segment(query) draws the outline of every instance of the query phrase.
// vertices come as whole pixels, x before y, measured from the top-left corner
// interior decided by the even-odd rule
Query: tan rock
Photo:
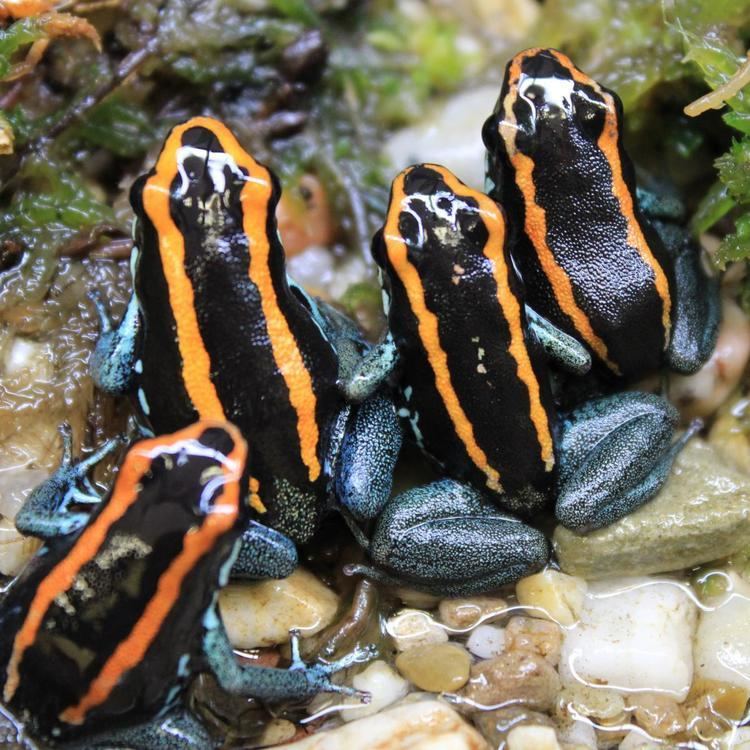
[[[471,664],[471,656],[465,648],[455,643],[442,643],[412,648],[399,654],[395,663],[400,674],[420,689],[431,692],[455,692],[468,682]]]
[[[562,640],[562,635],[559,627],[555,622],[529,617],[516,616],[509,620],[505,629],[505,642],[504,647],[506,651],[528,651],[538,654],[555,666],[559,662]]]
[[[504,747],[507,741],[508,733],[517,726],[529,725],[554,727],[554,723],[547,715],[519,706],[497,709],[490,711],[481,711],[474,714],[472,720],[477,728],[493,748]]]
[[[333,621],[339,606],[339,597],[308,571],[299,568],[286,579],[243,583],[232,583],[222,590],[219,597],[220,612],[233,647],[246,649],[275,645],[289,641],[289,629],[299,629],[304,637],[317,633]]]
[[[425,700],[402,705],[329,731],[321,732],[294,743],[278,746],[278,750],[386,750],[490,750],[489,746],[475,729],[467,724],[458,714],[444,703],[434,700]]]
[[[555,731],[553,728],[545,726],[536,726],[529,725],[516,727],[509,732],[507,740],[507,750],[560,750]]]
[[[539,711],[548,711],[552,709],[561,686],[560,679],[556,671],[547,660],[535,653],[521,651],[505,652],[494,658],[480,662],[472,666],[470,680],[461,693],[462,697],[467,701],[469,709],[498,707],[509,705],[521,705]]]
[[[632,710],[636,723],[652,736],[658,738],[665,738],[686,731],[686,724],[683,709],[674,699],[666,695],[658,693],[638,693],[628,697],[628,708]]]
[[[587,587],[586,582],[580,578],[567,575],[554,569],[547,569],[519,580],[516,585],[516,594],[519,604],[530,610],[530,614],[539,617],[545,617],[565,626],[572,626],[578,621]]]
[[[503,598],[476,596],[478,597],[445,599],[440,602],[438,611],[441,622],[452,629],[462,631],[468,630],[483,622],[491,621],[504,614],[509,607]]]
[[[370,702],[365,704],[355,697],[348,697],[339,702],[346,707],[341,713],[342,718],[349,723],[377,713],[405,697],[409,690],[409,684],[388,664],[382,660],[377,660],[372,662],[352,679],[352,685],[355,689],[368,693],[370,697]],[[335,702],[336,697],[331,695]]]
[[[428,613],[421,610],[411,609],[403,609],[388,619],[386,623],[386,631],[393,639],[396,647],[400,652],[411,648],[441,643],[445,643],[448,639],[448,635],[445,629],[440,624],[436,623]]]

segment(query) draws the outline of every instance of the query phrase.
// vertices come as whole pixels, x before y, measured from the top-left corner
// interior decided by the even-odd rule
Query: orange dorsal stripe
[[[86,527],[67,554],[40,583],[30,605],[25,619],[15,637],[11,654],[6,670],[6,678],[3,690],[3,698],[6,703],[11,700],[17,689],[20,677],[19,670],[24,653],[35,641],[44,618],[54,600],[70,588],[81,569],[92,560],[105,540],[110,527],[125,514],[127,510],[137,499],[139,482],[151,464],[153,450],[164,444],[162,437],[142,441],[128,453],[120,469],[109,501],[96,519]],[[178,433],[185,439],[198,436],[205,426],[194,425]],[[236,439],[245,444],[237,434]]]
[[[177,150],[181,147],[183,134],[190,128],[200,124],[201,118],[196,118],[174,128],[169,134],[155,167],[155,174],[148,179],[144,187],[142,197],[144,210],[155,229],[158,237],[160,258],[167,285],[171,309],[175,319],[177,342],[182,362],[182,376],[188,396],[201,419],[226,419],[225,413],[211,378],[211,362],[200,332],[195,306],[195,292],[185,269],[185,250],[184,237],[172,219],[170,208],[170,190],[176,174],[177,160]]]
[[[243,229],[248,239],[250,251],[249,277],[257,287],[275,362],[289,391],[291,403],[296,415],[301,457],[311,482],[320,477],[321,467],[318,457],[319,432],[316,415],[317,401],[310,373],[305,364],[299,347],[279,306],[271,275],[269,263],[271,246],[267,233],[267,217],[272,191],[270,174],[244,150],[231,132],[223,123],[208,117],[195,117],[174,129],[168,138],[157,165],[157,174],[150,179],[144,192],[144,208],[146,204],[146,190],[155,178],[154,192],[159,195],[158,210],[153,211],[160,224],[148,213],[158,232],[165,273],[168,266],[175,288],[174,295],[168,278],[171,305],[178,323],[178,339],[183,360],[183,375],[190,398],[202,418],[224,418],[224,413],[210,378],[210,361],[200,334],[194,308],[193,290],[184,268],[184,241],[169,214],[169,190],[176,173],[176,152],[181,144],[182,135],[191,128],[202,127],[213,133],[226,153],[249,174],[241,193],[243,211]]]
[[[222,469],[225,478],[224,489],[214,503],[212,512],[198,528],[190,529],[183,538],[183,548],[159,579],[155,593],[146,606],[141,616],[125,639],[121,641],[90,684],[87,692],[76,705],[66,708],[60,715],[60,721],[79,726],[83,723],[89,711],[105,702],[125,674],[139,664],[161,630],[162,626],[178,599],[184,582],[199,560],[213,548],[220,537],[231,530],[237,520],[240,506],[239,481],[245,458],[244,440],[235,434],[235,447]]]

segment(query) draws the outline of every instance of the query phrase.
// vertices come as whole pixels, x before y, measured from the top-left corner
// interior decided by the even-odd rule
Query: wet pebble
[[[421,690],[432,692],[453,692],[462,688],[468,682],[471,664],[471,656],[465,648],[456,643],[442,643],[411,648],[399,654],[395,663],[399,673]]]
[[[632,578],[592,583],[586,598],[579,623],[574,627],[565,631],[560,662],[560,675],[565,686],[577,685],[581,682],[597,685],[603,685],[626,694],[634,690],[663,692],[682,702],[687,695],[693,678],[692,642],[696,623],[696,606],[686,591],[674,583],[653,578]]]
[[[395,646],[401,652],[412,648],[435,644],[444,643],[449,639],[446,630],[433,620],[429,614],[423,611],[414,609],[405,609],[398,612],[386,621],[386,632],[393,638]]]
[[[493,748],[501,748],[506,746],[507,738],[510,731],[519,726],[529,725],[554,727],[554,723],[547,715],[521,707],[509,707],[487,711],[477,712],[472,718],[475,725]]]
[[[468,710],[485,707],[498,707],[502,705],[521,705],[537,711],[549,711],[554,706],[557,695],[561,687],[560,679],[557,672],[547,660],[535,653],[517,651],[519,652],[504,652],[496,657],[476,663],[472,666],[469,682],[461,692],[461,696],[466,700]]]
[[[382,660],[377,660],[372,662],[352,679],[352,686],[356,689],[370,694],[370,702],[366,704],[353,697],[345,699],[343,703],[346,707],[341,713],[342,718],[347,722],[352,722],[361,718],[375,714],[406,696],[409,690],[409,684],[392,667]]]
[[[528,651],[538,654],[554,665],[559,663],[562,639],[562,635],[559,627],[556,623],[546,620],[528,617],[516,616],[509,620],[505,629],[505,650],[510,651]]]
[[[484,624],[476,627],[467,640],[467,647],[472,654],[482,659],[488,659],[498,655],[504,650],[505,642],[505,632],[504,628]]]
[[[599,724],[613,725],[622,721],[626,718],[625,702],[623,697],[617,692],[602,685],[587,685],[580,683],[573,683],[565,686],[558,696],[558,702],[556,708],[556,714],[563,720],[569,720],[574,717],[582,716],[590,718]]]
[[[438,611],[441,622],[450,628],[459,631],[468,630],[483,622],[489,621],[498,618],[506,612],[508,607],[507,603],[503,598],[476,596],[478,597],[444,599],[439,603]]]
[[[432,700],[424,700],[404,704],[382,712],[377,715],[359,719],[332,730],[320,732],[292,744],[278,746],[278,750],[398,750],[490,750],[489,746],[475,729],[468,724],[453,710],[443,702]]]
[[[528,725],[513,728],[508,735],[507,744],[507,750],[560,750],[560,746],[557,740],[555,731],[552,727],[542,726]]]
[[[719,555],[730,555],[750,545],[750,478],[723,460],[714,448],[701,439],[693,438],[679,455],[667,483],[655,498],[633,513],[606,527],[581,536],[559,525],[554,532],[553,544],[561,567],[567,573],[584,577],[588,580],[612,576],[641,575],[684,569],[714,560]]]
[[[546,617],[563,626],[573,625],[578,619],[587,588],[585,580],[551,569],[547,569],[519,580],[516,585],[516,595],[519,603],[537,617]]]
[[[671,697],[657,693],[637,693],[628,698],[628,709],[632,711],[633,717],[636,723],[652,736],[658,738],[667,738],[685,731],[686,725],[685,716],[681,706]]]
[[[339,606],[339,597],[308,571],[299,568],[286,579],[243,583],[231,583],[220,592],[219,603],[221,614],[233,647],[248,649],[275,645],[288,642],[290,629],[298,629],[304,637],[317,633],[333,621]]]

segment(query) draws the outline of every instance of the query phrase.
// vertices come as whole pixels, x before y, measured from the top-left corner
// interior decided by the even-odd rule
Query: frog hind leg
[[[715,348],[721,316],[721,307],[718,279],[709,277],[702,268],[700,247],[690,238],[685,237],[674,255],[675,285],[673,322],[670,342],[667,352],[667,361],[670,369],[682,374],[691,374],[697,371],[708,359]]]
[[[666,480],[674,460],[688,439],[700,428],[700,424],[693,424],[681,439],[671,443],[678,420],[678,414],[675,408],[665,400],[652,394],[630,392],[592,400],[563,416],[560,446],[560,468],[557,491],[556,516],[563,525],[576,531],[583,532],[606,526],[633,511],[653,497]]]
[[[100,335],[90,359],[89,366],[95,384],[103,391],[115,395],[125,395],[133,390],[137,366],[141,320],[136,297],[132,294],[120,325],[113,327],[106,308],[98,296],[92,295],[92,300],[96,308],[100,321]]]
[[[369,546],[369,554],[375,566],[348,566],[347,574],[361,575],[393,585],[403,585],[439,595],[461,596],[477,594],[518,579],[543,567],[549,556],[549,548],[543,533],[500,511],[493,503],[471,487],[452,480],[441,480],[403,492],[389,501],[378,519]]]
[[[280,532],[256,522],[252,521],[243,533],[238,555],[231,570],[231,578],[255,579],[284,578],[290,575],[298,565],[298,557],[296,547],[290,539]]]
[[[338,457],[334,487],[337,500],[356,520],[361,521],[375,518],[385,505],[391,493],[393,472],[401,448],[402,434],[395,406],[390,398],[376,394],[357,406],[353,407],[346,426]]]
[[[66,750],[198,750],[211,750],[220,747],[223,743],[212,737],[198,719],[186,709],[177,709],[142,724],[97,733],[78,741],[70,742],[61,745]]]

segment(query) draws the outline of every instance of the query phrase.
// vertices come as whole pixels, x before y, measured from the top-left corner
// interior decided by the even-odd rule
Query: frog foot
[[[338,693],[359,698],[363,703],[368,703],[371,698],[369,693],[347,686],[336,684],[330,679],[332,675],[355,664],[364,663],[373,659],[378,655],[378,650],[374,643],[363,646],[358,646],[349,653],[339,659],[329,662],[317,662],[309,666],[302,658],[300,651],[300,632],[293,629],[290,633],[291,639],[291,660],[290,671],[302,671],[310,686],[314,691],[321,692]]]

